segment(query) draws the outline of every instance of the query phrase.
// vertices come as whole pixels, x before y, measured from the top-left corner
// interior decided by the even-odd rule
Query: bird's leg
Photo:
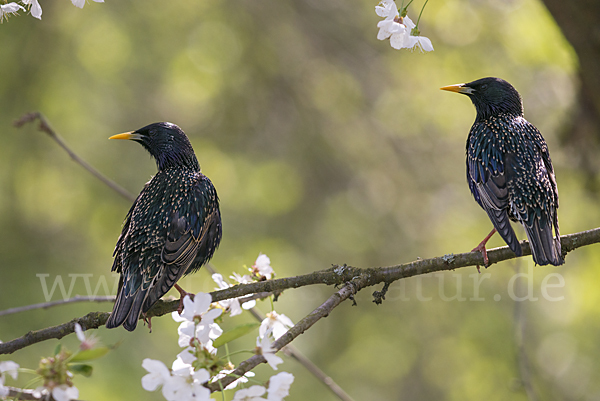
[[[148,324],[148,327],[150,334],[152,331],[151,317],[147,317],[146,314],[143,314],[143,318],[144,322]]]
[[[496,233],[496,229],[494,228],[480,243],[477,247],[474,248],[471,252],[479,251],[482,255],[484,261],[484,265],[487,269],[488,263],[489,265],[489,260],[487,255],[486,244],[492,236]],[[480,268],[478,264],[477,267],[478,272],[480,272]]]
[[[184,306],[183,301],[186,295],[189,295],[192,300],[195,294],[191,293],[190,293],[184,290],[177,284],[175,284],[174,287],[180,294],[180,300],[179,305],[177,310],[180,316],[183,311]]]

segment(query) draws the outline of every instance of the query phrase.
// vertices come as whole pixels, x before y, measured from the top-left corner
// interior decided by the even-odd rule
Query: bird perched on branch
[[[467,180],[471,191],[478,204],[486,211],[494,226],[492,231],[473,251],[481,251],[486,267],[488,260],[485,246],[490,237],[497,231],[516,255],[522,256],[522,248],[508,219],[520,222],[526,230],[535,264],[544,265],[551,264],[556,266],[565,263],[562,256],[557,211],[559,204],[557,185],[548,147],[539,130],[525,119],[521,97],[514,87],[503,79],[488,77],[468,83],[446,86],[440,89],[468,95],[476,108],[477,116],[468,136],[466,149],[467,159]]]
[[[185,293],[176,283],[183,276],[196,271],[212,257],[221,240],[222,230],[218,196],[212,182],[202,174],[192,146],[186,135],[177,125],[165,122],[151,124],[136,131],[113,136],[109,139],[128,139],[140,143],[157,162],[158,172],[144,187],[127,214],[120,236],[115,247],[112,270],[121,274],[118,295],[111,314],[106,324],[107,329],[123,325],[129,332],[134,330],[141,313],[145,313],[165,294],[174,286],[184,297]]]

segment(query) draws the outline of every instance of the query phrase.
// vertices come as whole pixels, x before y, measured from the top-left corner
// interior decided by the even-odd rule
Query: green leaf
[[[86,364],[69,364],[68,369],[73,373],[82,375],[86,377],[90,377],[94,368],[90,365]]]
[[[62,344],[59,343],[55,348],[54,352],[54,356],[58,355],[60,352],[62,348]]]
[[[248,324],[243,324],[225,332],[213,342],[213,347],[217,348],[223,345],[243,336],[247,334],[256,328],[260,326],[260,323],[246,323]]]
[[[85,350],[79,352],[71,358],[71,362],[79,362],[93,360],[102,357],[110,351],[110,348],[106,347],[97,347],[97,348]]]

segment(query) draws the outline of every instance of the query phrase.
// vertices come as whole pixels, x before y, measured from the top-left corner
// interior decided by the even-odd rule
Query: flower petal
[[[79,8],[83,8],[85,4],[85,0],[71,0],[73,5],[74,5]]]
[[[210,373],[205,369],[201,369],[197,371],[193,374],[194,381],[195,380],[199,381],[199,383],[203,383],[207,382],[210,378]]]
[[[15,13],[21,10],[25,11],[25,9],[20,5],[14,2],[11,2],[11,3],[0,5],[0,10],[4,13]]]
[[[74,327],[76,335],[80,342],[84,342],[86,339],[81,326],[79,323],[75,323]]]
[[[199,293],[195,295],[194,302],[194,309],[195,315],[199,315],[205,312],[209,309],[210,305],[212,302],[212,297],[210,294],[206,293]]]
[[[19,364],[16,363],[12,361],[2,361],[4,362],[0,362],[0,377],[5,372],[10,375],[13,379],[16,379],[18,375]]]
[[[36,18],[41,20],[42,10],[42,9],[38,1],[39,0],[32,0],[31,15]]]
[[[265,358],[267,362],[274,370],[278,370],[277,365],[283,363],[283,360],[279,357],[273,353],[263,353],[263,357]]]
[[[208,321],[211,323],[213,322],[215,318],[219,317],[222,313],[222,309],[211,309],[202,315],[202,321],[203,323]]]
[[[269,401],[280,401],[285,397],[289,395],[289,389],[294,380],[294,376],[287,372],[281,372],[276,375],[272,376],[269,380],[268,396],[267,399]]]
[[[426,37],[419,37],[420,39],[419,41],[423,50],[427,52],[435,50],[434,49],[432,43],[430,39]]]
[[[416,26],[412,20],[407,16],[403,17],[403,24],[408,28],[409,32]]]
[[[53,388],[52,393],[52,398],[57,401],[69,401],[78,398],[79,392],[77,388],[73,386],[68,386],[65,384]]]
[[[401,49],[406,47],[410,47],[407,40],[408,36],[405,31],[401,33],[397,33],[393,34],[390,38],[390,45],[395,49]]]

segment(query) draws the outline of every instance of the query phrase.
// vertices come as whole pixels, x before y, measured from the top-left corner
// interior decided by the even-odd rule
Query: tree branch
[[[112,302],[116,300],[116,296],[112,295],[108,296],[83,296],[77,295],[77,296],[67,299],[35,304],[12,308],[0,311],[0,316],[8,315],[37,309],[45,309],[56,306],[73,303],[82,302]]]
[[[27,389],[23,389],[12,387],[7,386],[9,392],[8,394],[8,398],[13,399],[13,398],[19,400],[40,400],[44,397],[37,397],[33,394],[34,390]],[[52,400],[54,400],[53,397]]]
[[[305,356],[296,348],[293,345],[289,344],[281,350],[285,355],[293,358],[311,373],[316,378],[329,388],[341,401],[354,401],[337,383],[309,359]],[[271,295],[276,297],[282,293],[280,292],[270,293],[265,292],[239,298],[240,305],[252,299],[263,299]],[[267,317],[255,307],[248,309],[248,312],[259,322],[261,322]],[[205,265],[206,270],[212,275],[218,273],[216,269],[209,263]]]
[[[277,340],[273,343],[272,348],[278,350],[285,346],[316,323],[320,319],[328,316],[330,312],[342,302],[355,294],[360,290],[369,285],[369,281],[367,276],[363,275],[348,282],[322,304],[301,320]],[[212,392],[219,391],[261,363],[266,363],[266,359],[261,355],[255,355],[240,363],[237,369],[227,376],[216,382],[209,384],[208,387]]]
[[[452,254],[429,259],[421,259],[407,263],[388,267],[360,268],[343,265],[335,265],[331,268],[304,275],[270,280],[248,284],[242,284],[222,290],[211,292],[213,302],[229,299],[262,292],[274,292],[316,284],[339,285],[359,279],[366,283],[362,288],[380,283],[390,283],[400,279],[439,271],[454,270],[458,268],[470,266],[483,265],[482,253],[476,252],[458,254]],[[37,331],[30,332],[14,340],[0,344],[0,354],[7,354],[36,343],[54,338],[59,339],[70,333],[74,332],[74,324],[78,323],[85,329],[97,328],[104,325],[109,316],[109,312],[92,312],[82,317],[74,319],[66,323]],[[587,231],[566,235],[561,237],[563,255],[577,248],[600,242],[600,227]],[[179,300],[167,301],[161,300],[154,305],[148,313],[148,317],[160,316],[177,310]],[[515,254],[506,246],[488,250],[490,265],[502,261],[516,258]],[[530,255],[530,249],[527,241],[521,242],[524,256]]]
[[[51,127],[43,115],[39,112],[32,112],[23,116],[14,122],[15,127],[19,128],[26,123],[33,122],[39,119],[39,124],[38,129],[47,134],[62,148],[68,153],[72,160],[79,164],[98,179],[123,197],[133,202],[137,198],[125,189],[105,176],[81,158],[69,148],[63,140]]]
[[[51,401],[55,401],[55,399],[51,394],[45,395],[40,396],[42,397],[37,397],[33,394],[35,390],[15,388],[15,387],[6,386],[9,391],[8,398],[18,400],[38,400]],[[70,400],[73,401],[78,401],[76,400]]]
[[[353,401],[353,399],[330,377],[309,359],[305,356],[295,347],[291,344],[288,344],[281,350],[285,355],[293,358],[305,368],[314,376],[325,385],[342,401]],[[255,307],[248,310],[255,318],[259,322],[266,318]]]

